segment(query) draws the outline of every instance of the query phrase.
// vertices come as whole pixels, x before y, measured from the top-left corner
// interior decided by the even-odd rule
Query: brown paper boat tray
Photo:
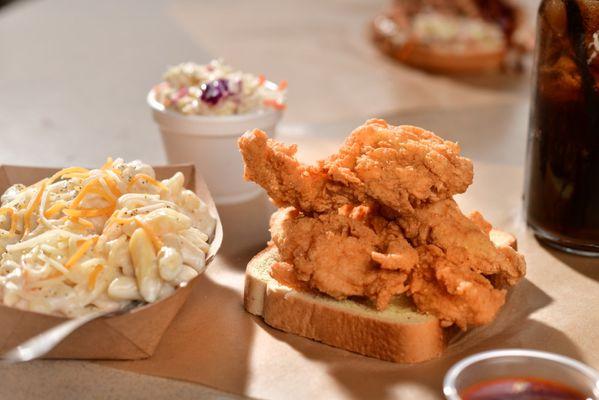
[[[81,359],[106,359],[123,360],[142,359],[152,356],[163,334],[189,296],[192,287],[196,278],[185,287],[179,288],[169,297],[157,302],[133,310],[125,314],[97,319],[80,328],[68,337],[48,354],[44,358]],[[63,321],[67,318],[26,311],[0,305],[0,354]],[[181,171],[185,176],[185,187],[195,191],[209,207],[212,214],[217,220],[217,224],[207,257],[207,264],[212,261],[221,244],[223,234],[222,227],[216,208],[204,181],[192,165],[154,166],[157,178],[162,179],[172,176],[176,171]],[[10,185],[17,183],[32,184],[50,175],[59,169],[52,168],[0,165],[0,193],[4,192]]]

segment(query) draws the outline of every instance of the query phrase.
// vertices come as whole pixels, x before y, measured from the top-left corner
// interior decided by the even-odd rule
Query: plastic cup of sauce
[[[451,367],[444,378],[443,391],[447,400],[494,400],[505,399],[528,400],[578,400],[599,399],[599,373],[593,369],[578,361],[564,356],[546,352],[518,349],[506,349],[479,353],[466,358]]]

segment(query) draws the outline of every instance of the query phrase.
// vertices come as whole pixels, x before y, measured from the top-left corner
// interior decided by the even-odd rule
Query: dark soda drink
[[[527,221],[539,238],[556,247],[579,254],[599,256],[599,0],[543,0],[539,10],[535,67],[533,74],[533,99],[530,118],[525,195],[525,206]]]

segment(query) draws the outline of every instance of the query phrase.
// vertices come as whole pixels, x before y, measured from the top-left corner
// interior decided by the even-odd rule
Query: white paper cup
[[[167,109],[156,100],[154,90],[148,92],[147,101],[152,110],[153,117],[159,126],[169,163],[173,164],[188,163],[193,163],[203,176],[217,204],[230,204],[244,202],[260,194],[261,190],[258,186],[243,179],[243,166],[242,159],[237,146],[237,139],[246,131],[257,128],[266,132],[272,137],[275,133],[276,126],[282,116],[282,110],[268,109],[254,113],[226,116],[187,116]],[[276,87],[273,82],[266,82],[265,85]]]

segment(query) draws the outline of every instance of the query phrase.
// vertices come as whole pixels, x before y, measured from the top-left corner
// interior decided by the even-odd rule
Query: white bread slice
[[[256,255],[249,263],[246,270],[244,304],[247,311],[258,316],[262,316],[268,325],[285,331],[368,356],[401,363],[413,363],[425,361],[440,356],[445,346],[444,334],[437,318],[417,312],[406,296],[398,296],[386,310],[379,311],[352,300],[339,301],[324,295],[297,291],[281,284],[270,276],[270,268],[280,258],[277,250],[273,245]]]
[[[397,296],[387,309],[379,311],[355,301],[349,300],[339,301],[324,295],[298,291],[281,284],[270,275],[271,266],[280,259],[276,247],[270,246],[255,256],[248,264],[246,271],[244,298],[244,305],[247,311],[263,318],[266,323],[275,328],[322,342],[326,344],[380,359],[401,363],[414,363],[421,362],[440,356],[445,348],[446,337],[436,317],[418,312],[406,296]],[[491,240],[498,246],[510,246],[516,249],[516,239],[510,234],[493,229],[490,234]]]
[[[492,229],[489,234],[491,241],[498,247],[511,247],[515,250],[517,250],[517,242],[515,237],[511,234],[500,230]]]

